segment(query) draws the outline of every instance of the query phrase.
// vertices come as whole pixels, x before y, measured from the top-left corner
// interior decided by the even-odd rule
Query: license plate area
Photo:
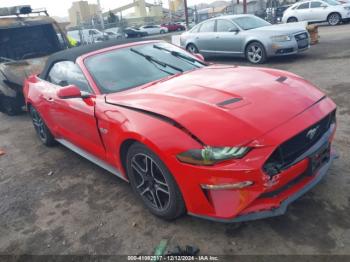
[[[320,148],[314,153],[309,157],[310,162],[309,165],[309,175],[313,175],[326,163],[330,160],[330,145],[331,144],[327,143]]]

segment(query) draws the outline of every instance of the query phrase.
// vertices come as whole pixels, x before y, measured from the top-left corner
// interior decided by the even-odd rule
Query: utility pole
[[[243,0],[243,13],[246,14],[247,12],[247,0]]]
[[[102,10],[100,2],[100,0],[97,0],[97,3],[99,11],[98,10],[99,14],[100,22],[102,30],[103,32],[104,30],[104,22]]]
[[[189,22],[188,13],[187,0],[184,0],[184,7],[185,17],[187,31],[189,28]]]

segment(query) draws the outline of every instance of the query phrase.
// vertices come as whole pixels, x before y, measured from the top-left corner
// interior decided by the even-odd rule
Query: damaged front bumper
[[[303,166],[304,171],[292,181],[277,190],[268,192],[262,194],[236,216],[232,218],[219,218],[190,214],[194,216],[220,222],[239,222],[256,220],[271,217],[282,215],[287,211],[288,206],[318,184],[327,173],[333,161],[337,157],[336,152],[331,149],[330,141],[335,131],[335,124],[322,137],[319,141],[301,156],[299,162],[295,164],[296,168],[298,165]],[[312,172],[310,168],[311,164],[311,158],[317,154],[318,157],[326,152],[325,148],[328,148],[327,159],[317,170],[316,172]]]
[[[228,220],[229,219],[214,219],[210,217],[206,218],[213,220],[221,222],[240,222],[256,220],[270,217],[279,216],[285,214],[289,205],[302,196],[311,189],[318,184],[327,173],[328,170],[331,165],[332,161],[336,158],[336,154],[332,154],[329,162],[324,165],[318,172],[314,179],[312,180],[305,186],[300,190],[283,201],[278,208],[274,208],[270,210],[267,210],[250,213],[236,217],[236,218]]]

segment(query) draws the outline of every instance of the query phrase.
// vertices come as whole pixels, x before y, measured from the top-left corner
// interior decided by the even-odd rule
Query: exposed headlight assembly
[[[250,148],[248,147],[211,147],[207,146],[202,149],[195,149],[187,151],[177,155],[178,160],[182,162],[197,165],[211,165],[225,160],[241,158],[249,152]]]
[[[272,41],[277,42],[281,42],[290,41],[291,39],[292,38],[288,35],[280,35],[276,36],[272,36],[271,39]]]

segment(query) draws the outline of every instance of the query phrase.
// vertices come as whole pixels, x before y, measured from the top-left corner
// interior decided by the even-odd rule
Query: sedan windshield
[[[271,24],[264,20],[258,17],[254,16],[246,16],[242,17],[234,18],[232,20],[240,27],[244,30],[248,30],[257,28],[271,25]]]
[[[89,58],[85,61],[86,66],[96,82],[100,89],[101,93],[112,93],[132,88],[154,81],[159,80],[165,77],[199,68],[205,66],[205,64],[192,55],[177,47],[167,43],[151,43],[153,44],[137,45],[129,48],[125,48],[114,50],[93,56]]]

